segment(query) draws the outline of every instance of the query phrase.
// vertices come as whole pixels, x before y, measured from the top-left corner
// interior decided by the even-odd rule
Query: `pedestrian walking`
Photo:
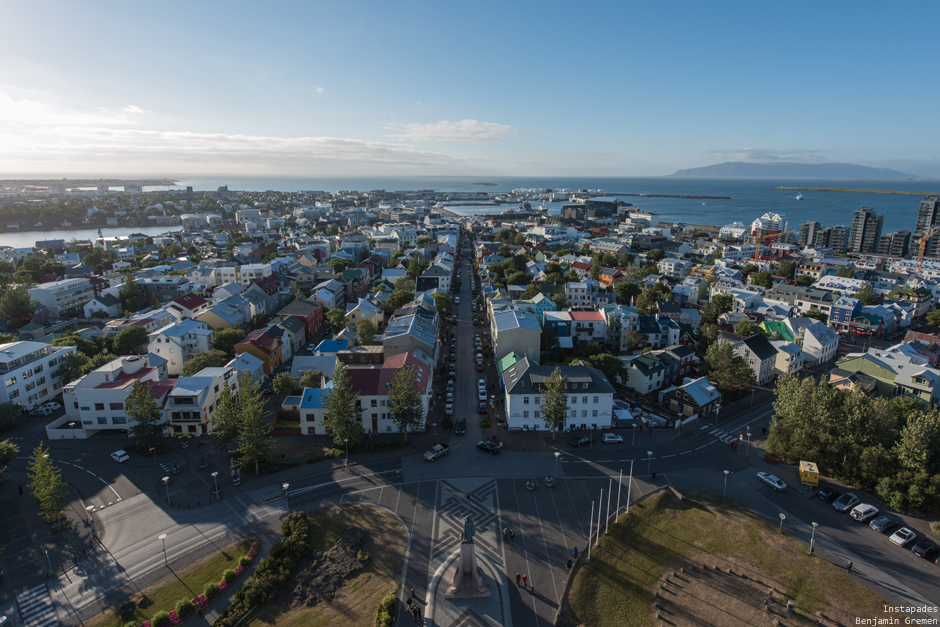
[[[765,426],[763,427],[762,428],[762,434],[765,435],[766,435],[767,431],[767,427]]]
[[[515,576],[516,582],[517,582],[517,586],[519,586],[521,577],[520,573],[517,572]]]
[[[524,588],[527,587],[527,581],[528,579],[526,574],[523,574],[522,577],[523,586]]]
[[[854,563],[850,560],[847,565],[847,571],[851,572],[852,570],[853,564]]]
[[[510,534],[510,540],[513,541],[514,541],[515,536],[515,532],[514,531],[510,529],[509,536]]]
[[[572,566],[572,559],[570,558],[567,560],[566,567],[569,571],[570,570]]]
[[[576,547],[574,547],[573,552],[574,559],[577,559],[578,555],[578,548]]]
[[[504,538],[504,542],[507,538],[508,532],[508,528],[505,528],[505,526],[502,532]]]

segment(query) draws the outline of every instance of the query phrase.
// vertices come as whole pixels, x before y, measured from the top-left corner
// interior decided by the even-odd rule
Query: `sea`
[[[940,193],[940,182],[920,181],[852,181],[773,179],[720,179],[653,177],[500,177],[472,176],[320,178],[228,176],[218,175],[171,179],[176,185],[146,187],[145,191],[181,190],[191,185],[195,191],[213,191],[224,185],[231,191],[368,191],[375,190],[398,191],[430,190],[453,192],[483,191],[488,192],[506,192],[516,189],[590,190],[598,194],[662,194],[692,196],[723,196],[729,199],[624,197],[625,201],[641,209],[658,213],[661,221],[723,226],[737,221],[747,224],[767,212],[786,214],[790,230],[808,221],[819,221],[822,226],[851,225],[853,212],[860,207],[871,207],[884,218],[882,233],[914,229],[919,203],[924,195]],[[43,239],[88,239],[98,231],[35,231],[0,234],[0,245],[24,246]],[[836,187],[911,191],[914,195],[802,191],[802,200],[798,200],[796,191],[774,189],[779,186],[796,187]],[[500,213],[511,205],[488,207],[467,205],[448,207],[449,211],[461,215]],[[142,232],[152,235],[168,231],[166,226],[132,229],[102,229],[103,234],[111,236]],[[549,214],[560,214],[562,203],[546,203]]]

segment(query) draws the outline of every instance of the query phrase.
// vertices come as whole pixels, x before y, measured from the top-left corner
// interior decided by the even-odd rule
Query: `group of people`
[[[420,605],[416,602],[413,602],[411,598],[409,597],[406,604],[409,612],[412,616],[414,622],[420,624],[423,620],[422,610]]]

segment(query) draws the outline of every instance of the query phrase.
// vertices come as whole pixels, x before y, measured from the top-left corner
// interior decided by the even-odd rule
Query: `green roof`
[[[776,334],[777,339],[782,339],[793,343],[795,339],[787,325],[781,321],[774,321],[766,320],[759,325],[759,326],[769,333],[772,337]]]
[[[508,368],[512,366],[524,357],[512,352],[511,352],[505,356],[497,362],[497,366],[500,373],[504,372]]]

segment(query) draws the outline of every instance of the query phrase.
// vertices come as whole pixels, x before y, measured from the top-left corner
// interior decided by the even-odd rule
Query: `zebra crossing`
[[[728,433],[720,429],[712,429],[708,434],[712,436],[725,443],[729,444],[734,441],[739,439],[737,435]]]
[[[59,623],[57,614],[46,584],[42,584],[17,595],[16,600],[24,627],[57,627]]]

